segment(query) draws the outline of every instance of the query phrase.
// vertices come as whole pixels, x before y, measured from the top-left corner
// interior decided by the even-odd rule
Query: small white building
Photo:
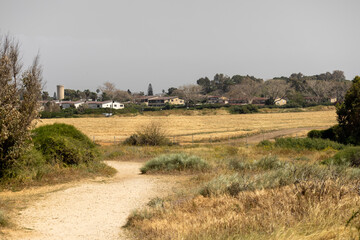
[[[121,103],[116,101],[108,100],[110,101],[101,101],[103,102],[97,101],[93,101],[85,102],[91,110],[92,109],[106,108],[117,109],[124,109],[124,104]]]

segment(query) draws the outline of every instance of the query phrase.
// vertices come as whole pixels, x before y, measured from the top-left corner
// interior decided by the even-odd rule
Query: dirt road
[[[269,140],[274,139],[279,137],[288,136],[293,136],[293,137],[297,136],[301,137],[306,135],[310,130],[317,129],[321,129],[323,128],[315,127],[305,127],[301,128],[294,128],[278,130],[261,134],[254,135],[247,138],[247,142],[250,144],[256,144],[263,140]],[[244,141],[246,141],[246,139],[241,139]]]
[[[109,161],[106,163],[118,170],[118,174],[110,180],[94,182],[82,183],[67,189],[45,194],[45,195],[29,207],[21,211],[16,221],[20,228],[19,232],[12,235],[9,239],[61,240],[82,239],[105,239],[109,240],[116,239],[126,239],[121,229],[132,210],[140,207],[144,205],[152,198],[168,191],[171,186],[160,176],[153,176],[139,175],[139,169],[142,163]]]

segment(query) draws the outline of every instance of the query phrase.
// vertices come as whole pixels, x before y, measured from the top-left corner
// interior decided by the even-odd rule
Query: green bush
[[[284,163],[279,160],[277,156],[274,156],[268,155],[255,162],[254,165],[257,168],[264,169],[262,170],[267,170],[278,169],[284,166]]]
[[[162,155],[151,160],[145,163],[145,165],[140,169],[143,174],[149,172],[161,172],[176,171],[191,170],[202,171],[208,169],[209,167],[208,163],[196,156],[184,154],[165,154],[167,155]]]
[[[124,140],[123,144],[128,145],[141,145],[140,143],[140,139],[138,135],[136,134],[134,134]]]
[[[249,166],[247,165],[249,165],[246,161],[246,159],[242,158],[238,159],[240,158],[231,158],[230,160],[229,158],[227,165],[228,163],[228,168],[231,170],[236,170],[236,171],[240,170],[244,170],[249,168]]]
[[[143,126],[139,131],[138,129],[137,133],[132,135],[123,142],[124,144],[129,145],[135,145],[144,146],[142,145],[153,146],[170,145],[172,144],[170,140],[166,137],[166,133],[163,129],[161,125],[156,123],[150,123],[149,125]]]
[[[228,109],[231,114],[244,114],[255,113],[259,111],[257,106],[249,104],[250,105],[237,105],[229,107]]]
[[[50,125],[46,125],[38,128],[33,131],[33,140],[35,148],[43,154],[45,158],[48,162],[53,164],[58,163],[62,163],[66,164],[75,165],[92,161],[98,157],[98,153],[93,142],[85,135],[78,130],[74,126],[63,124],[56,124]]]
[[[240,175],[236,173],[237,174],[227,175],[221,175],[213,179],[207,183],[199,190],[199,194],[203,195],[204,197],[208,197],[220,195],[227,194],[234,196],[235,196],[241,191],[249,190],[253,190],[254,188],[253,183],[249,178],[242,175]]]
[[[48,170],[43,166],[46,164],[46,160],[42,154],[41,152],[34,148],[28,148],[30,149],[26,149],[16,162],[14,163],[12,167],[7,169],[3,170],[2,174],[2,178],[5,179],[17,178],[20,180],[25,178],[29,178],[29,177],[38,179]]]
[[[302,150],[323,150],[327,148],[331,148],[336,150],[340,150],[344,148],[346,146],[345,145],[325,139],[309,138],[278,138],[277,140],[276,138],[274,145],[275,147],[291,149]]]
[[[309,138],[318,138],[327,139],[341,143],[347,143],[346,136],[345,137],[344,132],[342,129],[339,125],[335,125],[325,130],[314,130],[310,131],[307,135]]]
[[[251,163],[246,161],[246,159],[241,158],[243,159],[233,158],[229,160],[228,161],[228,165],[229,169],[234,170],[243,170],[247,169],[254,170],[254,169],[259,170],[259,169],[264,170],[270,170],[277,169],[281,168],[285,166],[285,163],[279,160],[277,156],[268,155],[258,160]]]
[[[307,136],[310,138],[322,138],[322,132],[324,131],[320,130],[312,130],[308,132]]]
[[[343,150],[336,153],[333,157],[326,160],[323,163],[330,165],[347,166],[356,167],[360,167],[360,147],[348,147]]]
[[[257,146],[261,147],[265,147],[270,148],[274,145],[273,144],[271,141],[267,140],[262,140],[264,141],[259,142]]]

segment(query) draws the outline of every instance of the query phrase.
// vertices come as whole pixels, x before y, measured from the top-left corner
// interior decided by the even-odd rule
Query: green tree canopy
[[[352,85],[346,94],[345,99],[343,103],[337,107],[337,111],[339,126],[342,130],[343,134],[347,137],[346,142],[349,143],[359,145],[360,143],[360,76],[356,76],[353,81]]]

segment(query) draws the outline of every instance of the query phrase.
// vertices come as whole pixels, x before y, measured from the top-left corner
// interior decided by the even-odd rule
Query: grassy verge
[[[356,189],[360,178],[360,169],[350,164],[322,164],[327,159],[338,159],[345,155],[352,159],[357,159],[353,149],[350,153],[342,153],[348,149],[341,145],[335,145],[330,142],[315,142],[287,139],[284,144],[275,146],[274,142],[270,148],[268,144],[248,148],[234,145],[200,146],[192,148],[183,148],[184,152],[196,155],[212,166],[211,171],[201,172],[193,172],[193,176],[175,196],[161,199],[157,198],[152,200],[145,208],[136,210],[129,216],[126,228],[138,239],[354,239],[359,237],[358,227],[360,220],[356,214],[354,220],[346,227],[347,222],[355,212],[359,210],[358,202],[360,198]]]
[[[210,168],[209,164],[200,158],[196,156],[192,155],[192,156],[184,154],[170,154],[166,155],[162,155],[151,160],[145,163],[144,166],[140,169],[142,173],[166,172],[183,171],[202,171],[206,170]]]

